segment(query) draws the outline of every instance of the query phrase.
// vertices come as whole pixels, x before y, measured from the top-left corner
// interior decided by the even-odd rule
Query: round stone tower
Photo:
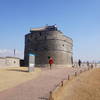
[[[48,66],[48,58],[49,56],[53,58],[54,60],[54,66],[71,66],[73,62],[73,55],[72,51],[73,43],[72,39],[66,36],[60,31],[59,31],[55,25],[51,26],[46,26],[42,28],[38,28],[34,29],[36,28],[30,30],[30,33],[25,35],[25,48],[24,55],[25,65],[28,66],[29,57],[29,53],[35,54],[35,63],[36,65],[34,66],[39,66],[43,67],[44,66]]]

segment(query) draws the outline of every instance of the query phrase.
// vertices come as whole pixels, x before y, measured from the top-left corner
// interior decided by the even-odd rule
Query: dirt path
[[[0,92],[0,100],[47,100],[46,98],[48,97],[49,93],[49,91],[53,90],[60,81],[67,78],[68,74],[73,74],[76,70],[80,70],[77,68],[78,69],[74,68],[75,69],[71,68],[67,68],[66,67],[62,68],[54,68],[51,70],[47,69],[43,70],[38,78],[32,80],[19,85],[14,88],[13,88]]]

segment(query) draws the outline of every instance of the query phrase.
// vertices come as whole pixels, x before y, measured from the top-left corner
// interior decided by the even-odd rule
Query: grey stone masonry
[[[42,28],[38,28],[34,29],[34,28],[30,30],[30,33],[25,35],[25,46],[24,55],[25,65],[28,66],[29,57],[29,53],[35,54],[36,58],[35,56],[35,65],[38,66],[48,66],[48,56],[52,57],[54,60],[54,64],[56,65],[60,65],[65,66],[65,65],[67,66],[72,65],[73,61],[73,54],[72,50],[73,46],[73,40],[70,38],[66,36],[60,31],[59,31],[55,25],[51,26],[46,26]]]

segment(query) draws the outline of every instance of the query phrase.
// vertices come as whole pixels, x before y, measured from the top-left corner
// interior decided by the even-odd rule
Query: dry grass
[[[34,72],[30,72],[32,73],[27,72],[28,70],[28,68],[26,67],[21,67],[13,68],[15,67],[11,68],[12,67],[8,68],[0,68],[0,91],[2,91],[9,88],[15,87],[15,86],[27,81],[35,78],[38,77],[39,73],[40,75],[41,70],[39,68],[35,68]]]
[[[57,92],[56,92],[54,96],[54,100],[100,100],[100,68],[96,69],[94,69],[90,71],[85,72],[78,76],[79,77],[74,78],[71,80],[67,82],[66,83],[63,88],[59,88]]]

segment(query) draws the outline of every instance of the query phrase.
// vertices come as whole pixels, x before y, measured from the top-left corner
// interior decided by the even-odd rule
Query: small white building
[[[0,67],[20,67],[20,58],[14,57],[0,57]]]

